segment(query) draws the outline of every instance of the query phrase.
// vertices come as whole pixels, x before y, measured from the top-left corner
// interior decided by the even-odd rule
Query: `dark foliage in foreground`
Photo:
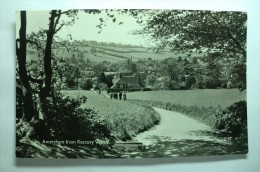
[[[239,101],[230,106],[223,110],[219,111],[215,114],[215,118],[214,127],[215,128],[219,131],[225,136],[230,138],[233,142],[235,146],[239,147],[242,149],[247,149],[248,144],[246,143],[248,142],[247,135],[247,106],[246,101]]]
[[[17,141],[18,141],[25,137],[28,138],[35,139],[40,141],[45,139],[56,140],[93,140],[100,139],[104,140],[108,139],[112,141],[110,132],[105,124],[104,120],[100,119],[96,112],[92,109],[86,108],[81,108],[80,105],[85,102],[86,102],[87,98],[83,96],[81,97],[73,98],[69,97],[56,93],[54,97],[48,99],[46,106],[44,119],[33,118],[30,122],[27,122],[21,118],[17,118]]]
[[[86,102],[87,98],[84,96],[76,98],[72,98],[67,96],[62,97],[61,95],[55,97],[54,101],[49,101],[47,105],[48,109],[46,113],[47,121],[49,128],[56,139],[70,139],[74,140],[79,139],[83,139],[94,140],[100,138],[104,139],[110,137],[110,132],[106,126],[103,120],[99,118],[94,110],[80,107],[81,104]]]
[[[247,106],[246,101],[240,101],[235,103],[223,110],[219,111],[215,114],[215,118],[214,127],[215,128],[220,131],[224,134],[231,137],[246,137],[247,135]]]

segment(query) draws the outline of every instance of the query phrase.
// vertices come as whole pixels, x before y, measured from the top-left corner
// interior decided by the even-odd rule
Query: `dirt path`
[[[141,142],[149,149],[142,156],[150,157],[171,156],[187,156],[196,155],[194,156],[203,155],[214,155],[230,153],[232,152],[232,146],[225,139],[221,138],[217,138],[213,133],[212,129],[208,126],[204,124],[186,116],[183,114],[158,108],[154,108],[161,116],[161,120],[159,124],[150,130],[142,133],[138,135],[133,139],[136,141]]]
[[[146,145],[152,144],[153,140],[149,137],[154,136],[165,138],[164,137],[181,140],[182,139],[191,139],[196,140],[200,139],[211,140],[217,140],[216,138],[198,134],[204,132],[212,132],[212,129],[208,126],[204,124],[186,116],[183,114],[177,112],[165,110],[160,108],[154,108],[160,115],[161,116],[161,120],[159,124],[150,130],[146,132],[140,134],[134,139],[141,142],[142,142]]]

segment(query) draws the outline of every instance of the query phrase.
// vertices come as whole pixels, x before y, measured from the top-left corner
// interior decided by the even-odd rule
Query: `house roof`
[[[119,84],[125,84],[132,85],[134,89],[135,88],[142,88],[142,87],[139,82],[138,80],[138,76],[136,75],[132,75],[134,76],[123,76],[122,78],[115,80],[114,84],[115,83],[111,88],[116,88],[116,85]]]
[[[118,72],[104,72],[104,73],[106,76],[111,75],[113,75],[117,73]]]
[[[120,78],[118,82],[116,83],[126,83],[124,84],[128,83],[130,84],[134,83],[138,83],[138,79],[137,76],[125,76],[121,78]]]
[[[129,75],[132,73],[130,72],[104,72],[104,73],[106,76],[111,75],[119,74],[124,76]]]

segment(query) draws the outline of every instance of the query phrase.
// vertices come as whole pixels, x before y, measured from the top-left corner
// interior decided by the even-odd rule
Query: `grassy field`
[[[167,51],[163,51],[159,53],[155,53],[151,51],[152,50],[147,51],[147,48],[122,48],[118,47],[102,46],[88,45],[90,46],[81,46],[77,47],[78,51],[79,52],[83,52],[84,54],[85,59],[89,58],[88,59],[95,62],[100,62],[107,61],[112,63],[116,63],[128,59],[126,58],[131,58],[134,60],[145,59],[150,58],[156,60],[160,60],[172,57],[176,58],[180,56],[182,57],[186,57],[186,54],[177,54]],[[72,55],[72,53],[67,51],[64,47],[60,47],[59,49],[56,49],[57,55],[59,57],[66,58],[70,58]],[[39,60],[38,56],[37,58],[36,50],[32,49],[28,49],[27,51],[28,59]],[[95,54],[91,53],[91,48],[95,48],[97,51]],[[199,56],[199,54],[194,54],[194,56]],[[77,57],[77,52],[76,55]]]
[[[208,107],[216,107],[220,106],[223,107],[228,106],[235,102],[246,99],[246,95],[245,92],[241,92],[237,89],[199,89],[195,90],[179,90],[169,91],[169,90],[142,92],[136,92],[128,93],[128,99],[148,100],[153,101],[159,101],[163,103],[167,103],[183,105],[187,106]]]
[[[100,118],[104,119],[113,135],[121,139],[131,139],[131,137],[142,131],[146,130],[154,125],[159,122],[160,118],[158,113],[152,108],[148,106],[142,106],[131,103],[127,101],[111,100],[113,99],[108,98],[101,94],[101,95],[95,93],[91,91],[75,90],[69,91],[64,91],[64,94],[71,96],[87,96],[87,102],[81,106],[83,107],[92,108],[99,114]]]
[[[187,90],[165,91],[136,92],[128,93],[128,99],[134,103],[139,104],[143,104],[161,108],[168,110],[175,111],[182,113],[190,117],[200,121],[210,126],[213,126],[216,120],[215,115],[220,111],[226,107],[234,103],[242,100],[246,100],[246,93],[240,91],[236,89],[202,89],[200,90]]]

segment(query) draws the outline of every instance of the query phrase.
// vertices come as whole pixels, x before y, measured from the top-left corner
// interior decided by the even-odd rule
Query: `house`
[[[109,78],[107,77],[115,78],[119,78],[119,77],[132,75],[132,72],[103,72],[106,77]]]
[[[83,70],[81,70],[81,75],[85,75],[83,76],[88,77],[90,78],[94,76],[95,76],[95,71],[91,68],[86,68]]]
[[[112,92],[125,91],[139,91],[144,89],[144,86],[141,84],[140,79],[140,75],[136,74],[129,76],[122,76],[122,77],[115,80],[114,80],[113,84],[114,84],[110,89],[109,87],[108,92]]]
[[[106,77],[109,78],[107,77],[112,77],[112,78],[118,73],[116,72],[103,72]]]

